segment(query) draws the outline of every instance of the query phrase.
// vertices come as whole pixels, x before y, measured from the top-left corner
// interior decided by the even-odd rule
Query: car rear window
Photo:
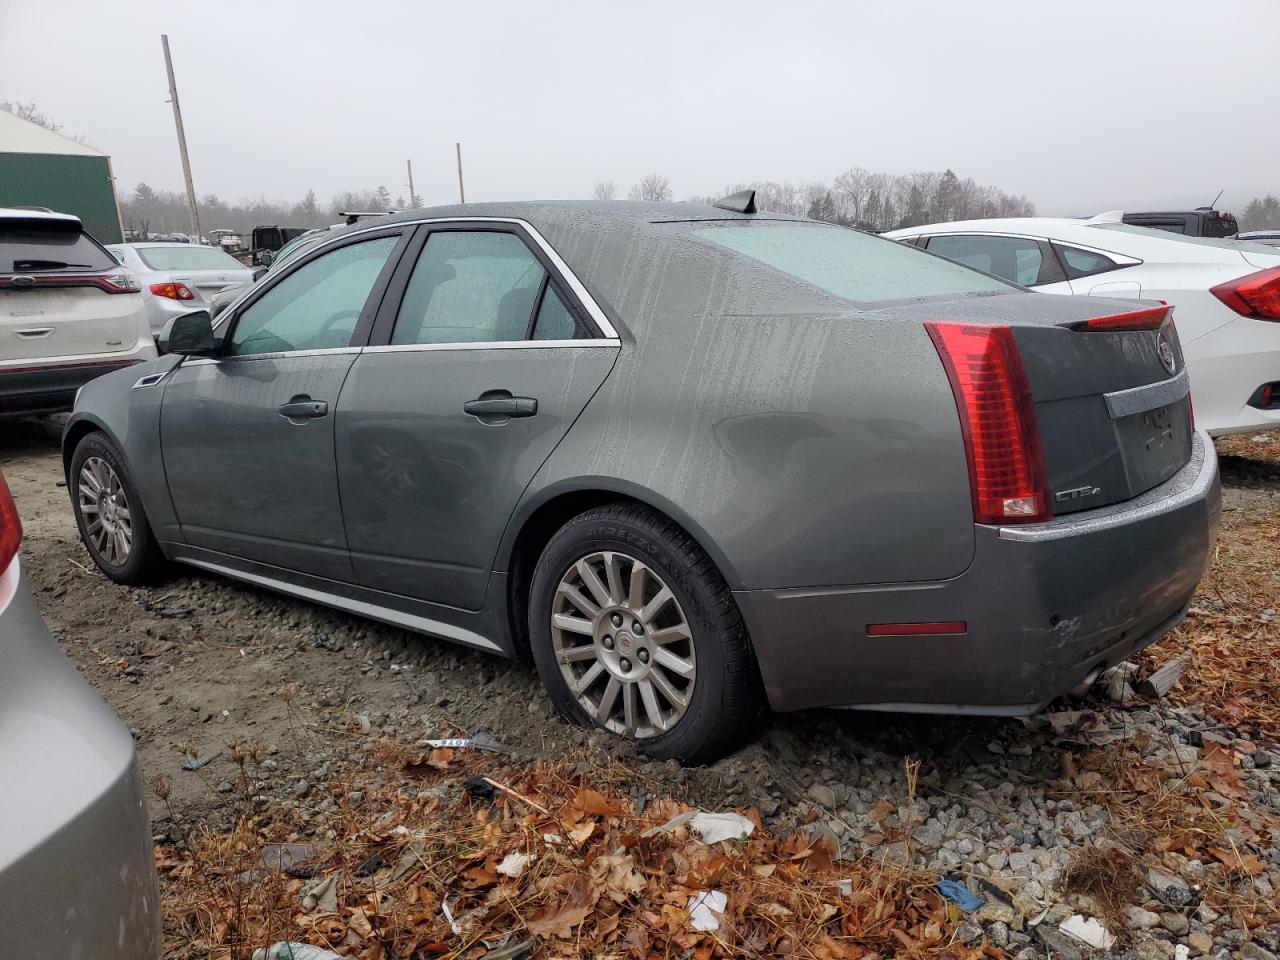
[[[1181,243],[1242,251],[1274,254],[1275,251],[1256,241],[1250,241],[1248,237],[1239,239],[1233,238],[1198,237],[1171,233],[1130,224],[1109,222],[1087,224],[1088,228],[1140,235],[1150,237],[1157,236],[1162,239]]]
[[[701,222],[691,225],[692,236],[753,259],[783,273],[850,301],[868,303],[944,295],[1008,292],[1019,288],[974,270],[892,240],[841,227],[799,222],[768,221],[748,223],[730,221],[717,223]]]
[[[79,225],[41,224],[36,220],[14,223],[0,222],[0,273],[22,273],[26,274],[108,270],[117,266],[116,260],[102,247],[80,229]]]
[[[242,270],[246,268],[232,257],[216,248],[196,245],[184,245],[172,247],[135,247],[137,254],[150,269],[162,271],[193,270]]]

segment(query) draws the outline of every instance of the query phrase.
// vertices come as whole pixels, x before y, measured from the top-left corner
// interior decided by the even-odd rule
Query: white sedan
[[[218,293],[248,286],[253,282],[253,271],[218,248],[195,244],[159,242],[109,244],[106,249],[138,277],[150,326],[155,335],[159,335],[170,318],[199,309],[209,309],[210,303]]]
[[[1013,218],[942,223],[890,231],[885,235],[1042,292],[1162,300],[1175,306],[1174,317],[1191,380],[1197,424],[1215,436],[1280,427],[1280,249],[1246,241],[1192,237],[1123,224],[1120,210],[1089,219]]]

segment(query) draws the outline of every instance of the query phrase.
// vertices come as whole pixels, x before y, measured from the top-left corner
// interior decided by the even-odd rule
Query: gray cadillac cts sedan
[[[166,558],[441,638],[532,660],[566,716],[638,740],[652,755],[700,762],[731,748],[761,711],[826,706],[996,714],[1028,714],[1157,638],[1182,618],[1215,538],[1221,502],[1213,447],[1194,427],[1186,373],[1168,307],[1127,301],[1043,296],[904,245],[828,224],[756,212],[749,194],[716,205],[621,203],[490,203],[415,211],[341,229],[244,294],[212,324],[202,312],[171,321],[159,360],[87,384],[66,429],[63,455],[81,534],[100,569],[122,583],[141,581]]]

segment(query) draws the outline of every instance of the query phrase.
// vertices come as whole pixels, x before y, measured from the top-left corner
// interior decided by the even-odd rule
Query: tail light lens
[[[1280,321],[1280,266],[1246,275],[1210,288],[1210,292],[1234,311],[1246,317],[1271,321]]]
[[[189,301],[195,299],[192,291],[184,284],[180,282],[168,282],[166,283],[154,283],[149,286],[150,292],[154,295],[180,301]]]
[[[1071,329],[1083,332],[1117,332],[1159,329],[1172,312],[1173,308],[1167,305],[1159,306],[1089,319],[1072,325]]]
[[[22,538],[22,528],[16,507],[2,473],[0,473],[0,576],[5,572],[15,556]]]
[[[82,275],[72,274],[50,274],[37,276],[29,286],[42,287],[77,287],[92,286],[111,294],[140,292],[140,285],[132,273],[121,267],[103,273]],[[12,277],[0,277],[0,287],[14,286]]]
[[[925,325],[946,369],[960,416],[969,469],[975,521],[979,523],[1023,523],[1049,520],[1052,515],[1042,445],[1028,381],[1012,331],[1006,326],[985,326],[933,321]]]

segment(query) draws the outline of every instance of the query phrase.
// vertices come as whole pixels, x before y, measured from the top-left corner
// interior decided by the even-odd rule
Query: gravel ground
[[[1112,951],[1152,960],[1202,955],[1273,960],[1280,943],[1275,890],[1280,887],[1280,752],[1274,738],[1280,717],[1225,723],[1207,690],[1185,680],[1168,701],[1110,700],[1101,693],[1032,721],[896,716],[822,710],[776,718],[752,744],[713,766],[691,770],[647,761],[610,739],[556,720],[532,669],[186,570],[153,589],[121,588],[97,574],[79,543],[61,475],[56,420],[0,421],[0,461],[27,527],[24,564],[42,611],[69,657],[135,733],[145,776],[165,775],[172,790],[167,806],[153,801],[157,840],[174,843],[191,824],[229,828],[237,769],[228,757],[230,743],[249,741],[264,749],[263,778],[252,786],[259,811],[292,805],[320,823],[333,802],[321,787],[380,735],[407,739],[484,732],[519,750],[554,756],[582,750],[599,761],[620,757],[654,788],[713,810],[755,806],[774,831],[803,826],[833,838],[845,857],[875,856],[954,874],[985,900],[957,929],[958,940],[997,946],[1021,960],[1051,956],[1074,960],[1090,951],[1056,926],[1072,913],[1107,917],[1118,940]],[[1275,658],[1280,648],[1275,530],[1280,522],[1280,444],[1238,438],[1227,445],[1224,545],[1270,552],[1257,571],[1264,592],[1250,623],[1210,628],[1252,631],[1260,657]],[[1081,866],[1096,849],[1113,850],[1126,867],[1099,887]],[[1270,523],[1270,544],[1236,543],[1235,517]],[[1144,656],[1144,669],[1178,653],[1181,630]],[[1221,597],[1204,597],[1195,606],[1220,619]],[[181,770],[186,759],[220,753],[196,773]]]

